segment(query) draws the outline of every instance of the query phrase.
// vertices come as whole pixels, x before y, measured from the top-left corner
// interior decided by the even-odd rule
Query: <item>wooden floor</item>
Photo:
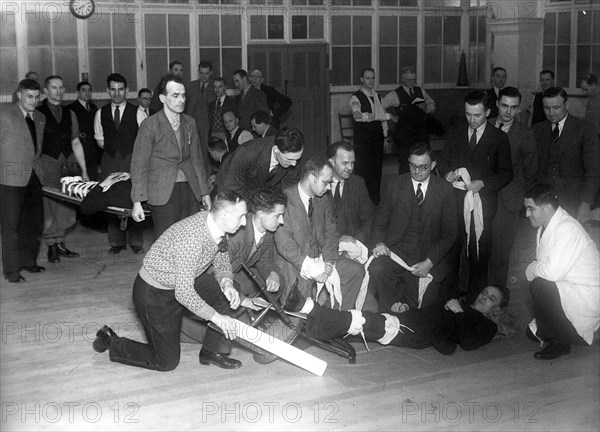
[[[17,285],[1,282],[0,307],[2,320],[1,367],[1,430],[145,430],[400,430],[597,431],[600,426],[600,346],[574,347],[571,354],[552,362],[540,362],[531,357],[539,347],[521,334],[513,339],[495,341],[479,350],[467,353],[459,349],[451,358],[440,355],[434,349],[414,350],[370,344],[371,353],[358,343],[354,343],[359,355],[355,364],[312,346],[306,350],[329,363],[323,378],[280,360],[265,366],[255,363],[248,352],[235,347],[233,355],[245,364],[239,370],[229,371],[198,365],[199,345],[183,344],[181,364],[174,372],[160,373],[109,362],[108,353],[98,354],[90,348],[96,331],[105,322],[121,335],[144,340],[131,300],[131,286],[142,259],[129,251],[116,257],[108,255],[106,234],[79,225],[68,237],[68,245],[82,254],[81,258],[50,265],[43,250],[39,263],[48,269],[41,275],[24,274],[28,282]],[[517,312],[522,330],[531,317],[529,299],[523,276],[524,266],[534,257],[533,232],[525,223],[521,229],[522,235],[513,254],[511,309]],[[146,229],[146,244],[150,245],[150,231]]]

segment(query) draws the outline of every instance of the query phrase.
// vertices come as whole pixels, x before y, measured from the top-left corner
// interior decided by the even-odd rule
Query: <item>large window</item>
[[[233,87],[231,81],[231,73],[242,66],[241,44],[242,18],[239,14],[215,15],[199,15],[198,19],[200,48],[199,53],[199,59],[211,61],[213,65],[213,76],[224,76],[231,87]]]
[[[355,15],[357,16],[342,15],[330,16],[332,32],[332,57],[331,61],[332,73],[332,81],[334,85],[356,85],[360,84],[360,72],[363,68],[372,66],[371,55],[371,16]]]
[[[461,24],[461,16],[425,16],[425,33],[424,40],[425,44],[424,53],[424,81],[428,83],[455,83],[458,75],[461,50],[460,44]]]
[[[0,38],[0,73],[2,84],[0,95],[10,95],[16,90],[19,80],[17,64],[17,49],[15,25],[15,15],[3,13],[1,15]]]
[[[554,71],[556,75],[555,81],[558,86],[569,87],[570,79],[570,52],[571,48],[570,44],[571,32],[571,12],[554,12],[545,14],[544,23],[543,69],[549,69]]]
[[[408,66],[417,67],[417,16],[379,16],[379,69],[378,71],[380,84],[396,84],[400,82],[400,70],[404,67]]]
[[[486,66],[486,17],[482,15],[477,16],[469,16],[469,40],[468,63],[468,77],[470,83],[481,83],[485,82]]]

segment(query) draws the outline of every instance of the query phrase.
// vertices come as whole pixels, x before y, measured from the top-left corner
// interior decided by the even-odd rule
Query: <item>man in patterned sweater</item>
[[[246,221],[247,206],[245,201],[235,192],[224,192],[217,195],[210,212],[201,211],[171,226],[157,240],[146,255],[133,287],[133,301],[145,331],[148,343],[142,343],[118,336],[106,325],[98,331],[92,347],[98,352],[109,350],[110,361],[161,371],[169,371],[176,368],[180,360],[180,332],[182,317],[186,308],[200,318],[210,321],[221,329],[225,336],[210,328],[205,335],[199,358],[201,364],[207,365],[211,363],[226,369],[239,368],[242,362],[228,357],[231,350],[231,339],[236,338],[236,326],[230,314],[241,305],[239,293],[233,286],[233,276],[226,245],[226,235],[235,233]]]

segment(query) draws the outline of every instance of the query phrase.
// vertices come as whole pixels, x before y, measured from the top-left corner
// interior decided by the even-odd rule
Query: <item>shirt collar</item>
[[[117,106],[121,109],[120,110],[121,112],[123,108],[124,109],[127,102],[126,100],[119,104],[118,105],[111,102],[111,107],[113,111],[114,111]]]
[[[214,220],[213,215],[210,211],[207,216],[207,228],[214,242],[218,245],[221,241],[224,236],[225,236],[225,232],[220,229],[219,228]]]
[[[431,174],[426,180],[419,182],[415,181],[411,176],[412,186],[413,184],[413,189],[415,192],[415,194],[419,183],[421,184],[421,189],[423,192],[424,196],[425,196],[428,186],[431,176]]]
[[[511,127],[514,122],[514,118],[509,122],[503,122],[501,118],[499,117],[498,116],[495,123],[495,127],[499,128],[498,127],[500,124],[501,122],[503,125],[502,130],[508,131]]]
[[[19,103],[17,103],[17,105],[21,111],[24,117],[30,116],[31,118],[33,117],[33,113],[32,111],[31,116],[30,113],[24,110],[23,109]]]
[[[266,232],[261,232],[257,229],[256,224],[256,217],[257,216],[253,215],[252,220],[252,224],[254,231],[254,241],[258,246],[258,244],[262,239],[265,236]]]
[[[270,162],[269,171],[270,171],[276,167],[279,163],[275,155],[275,146],[272,147]]]
[[[483,133],[487,124],[487,121],[486,121],[475,130],[478,136],[479,136],[480,138]],[[470,126],[469,129],[471,129]]]
[[[89,104],[89,102],[84,101],[78,98],[77,99],[77,100],[83,107],[87,109],[87,108],[86,104]]]
[[[568,116],[568,112],[567,114],[562,120],[558,122],[559,126],[559,131],[562,133],[564,126],[566,120]]]
[[[306,194],[303,190],[300,185],[300,183],[298,183],[298,189],[301,201],[302,201],[306,209],[308,209],[308,207],[309,199],[312,198],[312,197]]]
[[[175,124],[178,128],[180,124],[180,114],[176,113],[173,113],[173,112],[169,110],[163,109],[164,112],[171,125],[175,128]]]

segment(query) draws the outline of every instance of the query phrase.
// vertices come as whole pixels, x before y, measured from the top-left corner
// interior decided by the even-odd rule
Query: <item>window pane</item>
[[[183,47],[190,45],[189,24],[189,15],[168,15],[169,39],[169,43],[170,47],[176,46]]]
[[[404,67],[409,66],[416,67],[417,61],[417,50],[416,46],[412,46],[408,47],[399,47],[399,68],[401,69]]]
[[[219,48],[200,48],[200,61],[205,60],[210,61],[213,65],[213,76],[218,76],[224,73],[220,70],[219,62],[220,64],[220,57]],[[226,76],[226,78],[230,78],[230,76]],[[194,69],[196,66],[194,64]]]
[[[136,53],[136,49],[114,49],[114,57],[115,71],[126,77],[129,91],[137,91]]]
[[[96,92],[106,89],[106,78],[112,71],[112,62],[110,49],[89,49],[89,80]]]
[[[29,70],[37,71],[42,82],[47,76],[54,74],[52,66],[52,50],[49,48],[27,48]]]
[[[51,45],[50,20],[41,18],[40,14],[26,14],[27,30],[27,38],[29,46],[47,46]]]
[[[352,29],[353,33],[353,45],[371,45],[371,16],[354,16]]]
[[[476,44],[477,42],[477,25],[478,17],[476,16],[470,16],[469,19],[469,43],[472,44]]]
[[[251,39],[266,39],[266,17],[261,15],[255,15],[251,17],[250,21],[251,33]]]
[[[161,14],[162,15],[147,14],[145,17],[145,37],[146,45],[153,47],[163,47],[167,46],[166,30],[166,16]]]
[[[221,22],[223,31],[222,38],[222,44],[225,46],[241,46],[241,15],[221,15]]]
[[[546,13],[544,19],[544,44],[554,44],[556,39],[555,40],[556,26],[556,13]]]
[[[443,71],[442,82],[457,82],[460,58],[460,46],[450,46],[444,45],[443,52]]]
[[[200,46],[219,46],[219,30],[218,15],[199,15],[198,19],[199,25],[199,38]]]
[[[557,61],[556,76],[556,85],[563,87],[568,87],[570,82],[569,77],[569,68],[570,64],[569,62],[570,50],[570,46],[557,46],[557,53],[556,57]]]
[[[484,16],[479,16],[478,20],[479,30],[479,42],[481,43],[485,43],[486,39],[486,17]]]
[[[331,16],[332,28],[332,41],[333,45],[351,45],[351,16]]]
[[[591,38],[591,13],[588,12],[584,15],[583,11],[578,11],[577,14],[577,40],[578,44],[586,44],[590,42]]]
[[[594,23],[593,30],[593,43],[595,44],[599,44],[600,42],[600,25],[597,23],[600,22],[600,11],[595,9],[592,13],[592,19],[595,24]]]
[[[56,72],[63,77],[65,85],[74,86],[80,81],[78,78],[78,63],[76,60],[78,57],[78,52],[77,48],[54,48],[54,54],[55,58]],[[76,90],[68,88],[67,92]]]
[[[283,24],[283,15],[269,15],[267,19],[268,27],[268,39],[283,39],[283,31],[284,33]]]
[[[113,22],[113,27],[114,37],[113,39],[115,47],[136,47],[135,36],[135,23],[132,22],[119,20],[118,22]]]
[[[444,45],[456,45],[460,44],[460,37],[461,29],[460,22],[461,18],[456,16],[448,16],[444,18]]]
[[[585,73],[590,72],[592,50],[590,45],[578,45],[577,48],[576,76],[577,81],[575,85],[579,86],[580,80]]]
[[[148,85],[156,86],[163,75],[168,72],[168,56],[166,48],[157,48],[153,49],[146,49],[146,72]]]
[[[349,85],[351,82],[351,49],[348,47],[338,48],[340,47],[333,47],[332,49],[331,80],[334,85]]]
[[[223,70],[222,74],[227,80],[229,88],[234,88],[232,81],[232,75],[235,70],[241,67],[242,62],[241,55],[241,48],[222,48],[223,66]]]
[[[441,66],[440,62],[441,54],[441,46],[434,46],[428,47],[427,45],[424,49],[424,57],[425,61],[424,70],[424,81],[428,83],[439,83],[441,78]]]
[[[314,15],[309,17],[309,39],[323,39],[324,35],[323,22],[324,24],[323,16],[318,15]]]
[[[571,12],[562,12],[558,14],[558,17],[557,44],[570,44],[570,26]]]
[[[397,84],[397,75],[398,69],[397,65],[398,55],[396,47],[380,47],[379,53],[380,57],[379,74],[379,84]]]
[[[360,72],[363,68],[372,66],[371,61],[371,47],[360,47],[358,48],[353,48],[353,63],[354,67],[352,73],[353,75],[352,80],[354,85],[360,85]]]
[[[380,45],[396,45],[398,38],[398,20],[396,16],[380,16],[379,31]]]
[[[425,44],[428,45],[441,44],[442,40],[442,17],[425,16]]]
[[[19,79],[17,69],[17,50],[14,48],[4,48],[0,50],[0,69],[1,91],[1,95],[12,94],[17,88]]]
[[[308,17],[306,16],[297,15],[292,17],[292,39],[307,39],[308,33]]]
[[[399,37],[400,43],[407,45],[417,45],[417,18],[414,16],[401,16],[399,20]]]
[[[5,13],[0,15],[0,19],[2,20],[2,24],[0,27],[0,47],[16,47],[15,17],[15,14],[9,14]]]
[[[77,46],[77,32],[76,23],[66,19],[62,19],[54,23],[53,24],[53,41],[56,46]]]
[[[547,69],[555,71],[556,70],[555,65],[555,46],[551,45],[545,45],[543,49],[543,65],[542,69]]]
[[[104,16],[103,14],[103,18],[96,21],[88,21],[88,47],[111,47],[111,35],[110,16]]]

